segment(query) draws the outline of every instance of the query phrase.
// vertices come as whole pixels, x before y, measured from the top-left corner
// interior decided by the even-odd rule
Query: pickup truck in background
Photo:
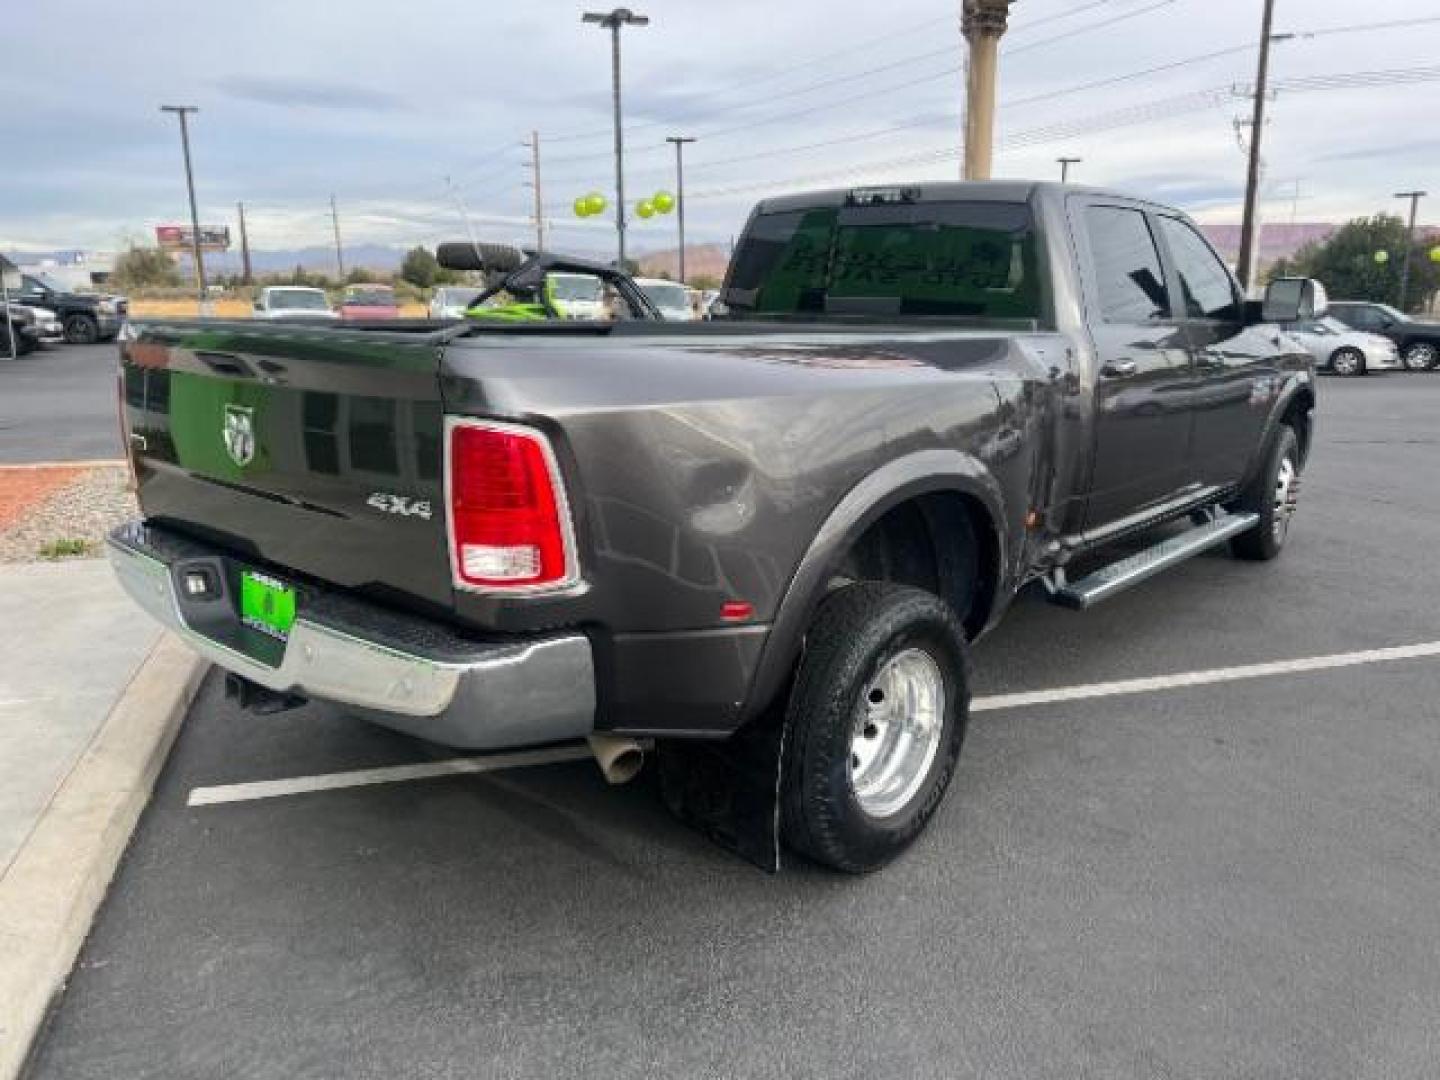
[[[23,274],[21,288],[11,296],[14,301],[53,312],[61,323],[65,341],[71,344],[91,344],[115,339],[129,311],[126,297],[72,292],[59,283],[43,275]]]
[[[752,212],[725,282],[723,319],[668,324],[630,278],[599,264],[465,243],[441,246],[441,264],[491,275],[487,296],[536,297],[552,273],[594,273],[618,298],[615,322],[454,320],[277,328],[219,320],[134,322],[121,347],[123,421],[144,518],[113,533],[108,550],[121,580],[140,605],[229,673],[227,688],[256,710],[278,710],[312,697],[441,744],[485,750],[589,737],[612,778],[654,746],[662,795],[674,811],[762,866],[778,867],[782,845],[841,871],[871,871],[903,851],[929,822],[955,771],[968,714],[970,644],[998,621],[1020,588],[1037,581],[1058,603],[1081,609],[1223,541],[1242,559],[1271,560],[1285,545],[1313,432],[1314,361],[1276,326],[1324,314],[1324,290],[1304,278],[1272,282],[1263,303],[1247,303],[1223,263],[1183,213],[1123,195],[1055,184],[988,182],[838,190],[765,200]],[[1165,526],[1138,554],[1135,538]]]

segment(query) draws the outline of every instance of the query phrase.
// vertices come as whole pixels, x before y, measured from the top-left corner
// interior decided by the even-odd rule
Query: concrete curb
[[[0,1045],[0,1080],[12,1080],[22,1073],[33,1040],[44,1022],[51,1003],[63,987],[155,781],[208,665],[167,633],[141,665],[90,744],[59,789],[0,883]]]

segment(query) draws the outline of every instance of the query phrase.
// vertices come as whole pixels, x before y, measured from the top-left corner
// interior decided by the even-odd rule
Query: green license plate
[[[253,571],[243,571],[241,577],[241,618],[245,625],[282,641],[287,639],[296,615],[296,594],[294,588],[266,575]]]

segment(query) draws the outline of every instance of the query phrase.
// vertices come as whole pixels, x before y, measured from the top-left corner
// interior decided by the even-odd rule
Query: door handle
[[[1137,361],[1125,359],[1108,362],[1101,369],[1101,375],[1106,377],[1115,378],[1129,377],[1135,375],[1139,370]]]

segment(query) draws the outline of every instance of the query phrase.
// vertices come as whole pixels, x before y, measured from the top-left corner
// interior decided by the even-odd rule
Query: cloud
[[[409,108],[408,103],[398,95],[370,88],[308,79],[236,75],[217,80],[215,86],[223,93],[232,98],[278,106],[346,110],[400,110]]]

